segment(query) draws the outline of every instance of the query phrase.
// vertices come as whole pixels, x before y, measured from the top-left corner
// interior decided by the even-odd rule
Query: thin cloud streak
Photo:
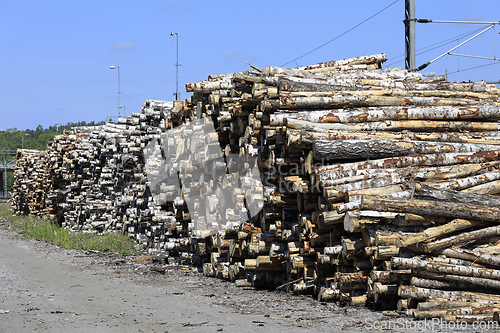
[[[125,50],[135,50],[139,48],[139,47],[131,42],[124,42],[126,43],[122,43],[114,44],[110,49],[122,51]]]

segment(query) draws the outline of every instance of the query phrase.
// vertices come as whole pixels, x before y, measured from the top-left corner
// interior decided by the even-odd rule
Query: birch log
[[[397,257],[393,257],[391,261],[393,267],[400,269],[411,269],[437,273],[441,273],[451,275],[458,275],[495,280],[500,280],[500,270],[489,269],[470,266],[456,265],[442,264],[416,259]]]
[[[354,159],[381,158],[414,154],[454,153],[470,153],[479,152],[487,150],[499,150],[500,146],[492,145],[480,145],[453,143],[427,142],[423,141],[403,141],[381,140],[316,140],[313,145],[313,152],[315,160]]]
[[[444,249],[456,244],[467,244],[473,241],[486,238],[500,235],[500,226],[493,226],[490,227],[463,233],[426,244],[422,245],[423,250],[428,253],[439,250]]]
[[[464,300],[476,302],[491,302],[500,303],[500,296],[473,292],[463,291],[446,291],[435,289],[416,287],[405,285],[400,285],[398,291],[398,296],[405,298],[412,298],[421,300],[432,299],[439,299],[453,301],[459,301]]]
[[[431,132],[427,133],[423,132],[361,132],[352,131],[350,132],[321,129],[319,131],[305,131],[306,127],[301,126],[300,131],[290,128],[286,130],[290,132],[294,131],[300,134],[299,143],[312,145],[317,140],[345,140],[349,139],[356,140],[367,140],[371,139],[376,140],[407,140],[422,141],[445,142],[500,145],[500,137],[496,136],[497,132],[468,133],[446,132]]]
[[[475,132],[498,131],[500,127],[499,123],[491,122],[445,121],[431,120],[427,121],[421,120],[391,120],[374,122],[356,123],[316,123],[295,119],[287,119],[286,127],[298,130],[321,131],[327,130],[330,131],[380,131],[415,131],[419,132],[428,131],[468,131]]]
[[[362,203],[362,209],[371,210],[376,210],[386,212],[397,212],[431,216],[433,215],[470,220],[475,220],[491,222],[496,222],[500,220],[500,208],[477,205],[427,200],[411,199],[404,201],[393,201],[375,197],[365,196]]]
[[[433,200],[453,202],[463,203],[467,203],[479,205],[483,205],[493,207],[500,207],[500,199],[490,195],[486,195],[462,192],[446,189],[434,187],[423,183],[416,183],[414,190],[414,198],[426,200]]]

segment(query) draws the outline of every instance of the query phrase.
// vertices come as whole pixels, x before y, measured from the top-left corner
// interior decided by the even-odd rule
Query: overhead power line
[[[437,43],[431,44],[425,47],[420,48],[416,51],[420,51],[417,55],[425,54],[426,53],[439,48],[447,45],[472,35],[482,30],[482,28],[479,28],[463,34],[457,35],[459,36],[452,37]],[[390,63],[385,66],[390,67],[393,65],[403,61],[405,56],[406,55],[402,54],[391,58],[391,60],[395,60],[394,62]],[[396,59],[402,59],[397,61],[396,60]]]
[[[323,47],[339,38],[353,30],[378,15],[392,6],[398,2],[400,0],[396,0],[376,13],[361,22],[349,29],[332,39],[325,43],[306,53],[280,66],[283,67],[304,57]]]
[[[456,71],[447,73],[447,75],[457,74],[455,73],[457,73],[466,71],[475,69],[489,66],[494,65],[500,64],[500,62],[495,62],[491,63],[483,65],[467,68],[462,70],[458,70]]]

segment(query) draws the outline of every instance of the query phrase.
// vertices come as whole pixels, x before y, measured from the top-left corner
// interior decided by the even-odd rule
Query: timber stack
[[[204,274],[234,281],[240,286],[269,287],[314,294],[322,301],[338,301],[353,305],[371,304],[380,309],[400,309],[419,318],[441,316],[448,320],[492,319],[500,303],[499,273],[500,257],[498,197],[500,182],[499,88],[484,82],[450,83],[439,77],[425,79],[419,74],[400,69],[381,69],[385,54],[376,54],[292,69],[273,67],[209,76],[207,80],[186,84],[186,90],[194,94],[185,101],[150,112],[159,102],[147,102],[140,114],[133,114],[119,124],[90,129],[77,129],[56,139],[49,149],[60,170],[52,166],[51,184],[46,197],[54,198],[70,188],[72,192],[51,208],[53,215],[63,213],[65,226],[94,231],[121,230],[159,250],[188,250],[202,261]],[[143,151],[169,129],[195,119],[213,123],[217,133],[198,136],[193,131],[177,132],[177,139],[198,149],[206,145],[199,165],[180,153],[167,163],[174,170],[200,168],[204,177],[183,179],[183,193],[174,191],[174,184],[163,184],[159,192],[152,191]],[[240,202],[238,210],[228,212],[221,191],[230,182],[246,183],[237,176],[248,177],[255,166],[260,169],[264,206],[257,215],[240,224],[231,223],[233,217],[248,214],[243,205],[254,199],[244,196],[245,190],[235,191],[230,199]],[[206,212],[204,216],[191,216],[186,206],[189,196],[198,197],[205,196]],[[204,176],[224,169],[236,154],[243,169],[226,171],[231,177],[218,177],[206,182]],[[210,150],[217,150],[217,142],[222,154],[209,162]],[[195,218],[200,228],[192,231]]]

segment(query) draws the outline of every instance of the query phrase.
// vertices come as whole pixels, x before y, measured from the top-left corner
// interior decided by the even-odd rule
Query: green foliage
[[[84,121],[80,121],[82,122],[70,123],[65,124],[67,125],[51,126],[45,130],[42,125],[38,125],[34,131],[29,129],[22,131],[15,128],[4,131],[0,131],[0,150],[16,150],[20,148],[43,150],[47,149],[47,145],[56,135],[61,134],[66,130],[70,130],[74,127],[105,125],[104,121],[95,123],[94,121],[87,123]],[[7,180],[7,186],[10,192],[14,182],[13,173],[8,171]],[[0,163],[3,163],[3,158],[5,157],[7,163],[14,163],[16,157],[12,155],[0,155]]]
[[[62,134],[64,130],[70,130],[74,127],[89,126],[102,125],[106,123],[103,121],[95,123],[94,121],[87,123],[84,121],[80,121],[82,122],[68,123],[66,125],[52,126],[44,129],[42,125],[38,125],[35,130],[27,129],[23,131],[16,128],[11,128],[4,131],[0,131],[0,150],[4,149],[7,150],[16,150],[23,147],[26,149],[34,149],[45,150],[49,141],[53,139],[57,134]]]
[[[117,233],[111,233],[100,235],[84,233],[73,233],[53,223],[46,219],[32,216],[15,216],[10,209],[10,204],[0,204],[0,218],[6,218],[19,232],[27,238],[32,238],[45,241],[69,249],[80,249],[109,251],[119,253],[125,255],[139,252],[134,241],[127,236]]]

